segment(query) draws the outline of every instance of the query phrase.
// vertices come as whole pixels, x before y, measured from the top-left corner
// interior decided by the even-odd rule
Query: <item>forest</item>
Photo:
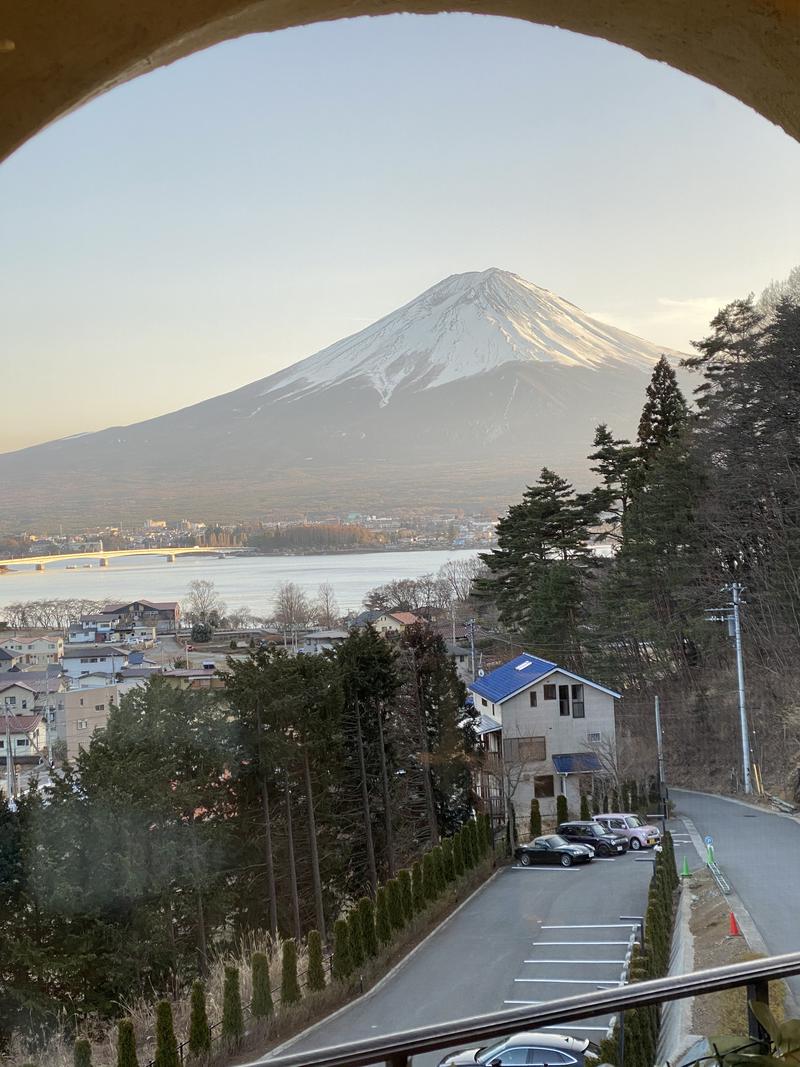
[[[715,620],[728,609],[732,581],[744,586],[743,631],[747,703],[753,756],[769,789],[800,797],[797,769],[800,733],[797,693],[800,596],[800,308],[798,295],[779,291],[735,301],[721,310],[685,365],[698,382],[691,398],[683,395],[673,366],[663,357],[654,368],[634,441],[617,438],[609,425],[597,426],[589,455],[597,484],[582,493],[547,467],[499,523],[497,549],[483,557],[490,574],[477,582],[479,596],[498,611],[503,630],[527,649],[623,691],[618,728],[619,778],[627,777],[654,754],[653,697],[661,696],[669,781],[704,787],[738,788],[742,779],[736,673],[732,644],[725,624]]]
[[[211,961],[262,931],[299,942],[313,929],[328,943],[336,922],[365,894],[375,898],[377,888],[455,832],[472,817],[470,781],[476,741],[470,717],[464,717],[464,692],[440,637],[416,625],[392,645],[369,629],[354,632],[333,655],[290,657],[283,649],[260,651],[230,664],[224,694],[174,690],[158,677],[122,698],[105,727],[45,794],[33,790],[0,808],[0,1033],[37,1032],[59,1024],[115,1017],[134,997],[164,995],[205,974]]]

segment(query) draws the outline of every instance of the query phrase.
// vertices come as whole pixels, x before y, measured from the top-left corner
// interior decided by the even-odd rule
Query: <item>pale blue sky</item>
[[[326,24],[233,41],[123,86],[52,126],[0,167],[0,307],[4,376],[0,450],[156,415],[260,378],[365,325],[448,274],[496,266],[514,271],[615,323],[664,345],[685,348],[720,303],[784,276],[800,259],[800,146],[743,105],[692,79],[613,45],[526,23],[464,14],[432,17],[402,16]]]

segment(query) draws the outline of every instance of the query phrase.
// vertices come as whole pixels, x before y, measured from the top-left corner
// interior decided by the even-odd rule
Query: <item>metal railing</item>
[[[747,987],[747,1002],[769,1002],[769,982],[800,974],[800,952],[796,952],[687,974],[634,983],[627,986],[551,1001],[532,1008],[517,1009],[463,1019],[317,1050],[278,1056],[267,1061],[270,1067],[369,1067],[380,1063],[391,1067],[410,1067],[413,1057],[427,1053],[453,1049],[461,1045],[479,1045],[521,1030],[538,1030],[611,1013],[698,996],[736,987]],[[747,1031],[753,1037],[763,1037],[758,1022],[748,1009]],[[480,972],[476,969],[475,981],[480,981]]]

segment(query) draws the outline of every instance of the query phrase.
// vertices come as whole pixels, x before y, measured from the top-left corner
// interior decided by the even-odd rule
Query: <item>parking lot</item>
[[[645,909],[653,854],[644,850],[569,868],[508,866],[497,874],[373,992],[305,1034],[286,1051],[299,1052],[407,1029],[564,997],[623,983],[630,940]],[[588,1020],[581,1026],[556,1028],[563,1033],[600,1040],[612,1021],[605,1017]],[[439,1054],[414,1059],[414,1067],[432,1067],[439,1062]]]

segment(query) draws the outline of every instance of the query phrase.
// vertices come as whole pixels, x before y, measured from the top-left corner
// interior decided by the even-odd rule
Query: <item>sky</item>
[[[800,145],[744,105],[697,80],[615,45],[524,22],[463,14],[349,20],[255,36],[224,44],[117,88],[49,127],[0,166],[0,364],[4,368],[0,450],[153,417],[266,376],[373,322],[449,274],[500,266],[554,291],[596,316],[665,346],[687,350],[722,304],[785,276],[800,258]]]

